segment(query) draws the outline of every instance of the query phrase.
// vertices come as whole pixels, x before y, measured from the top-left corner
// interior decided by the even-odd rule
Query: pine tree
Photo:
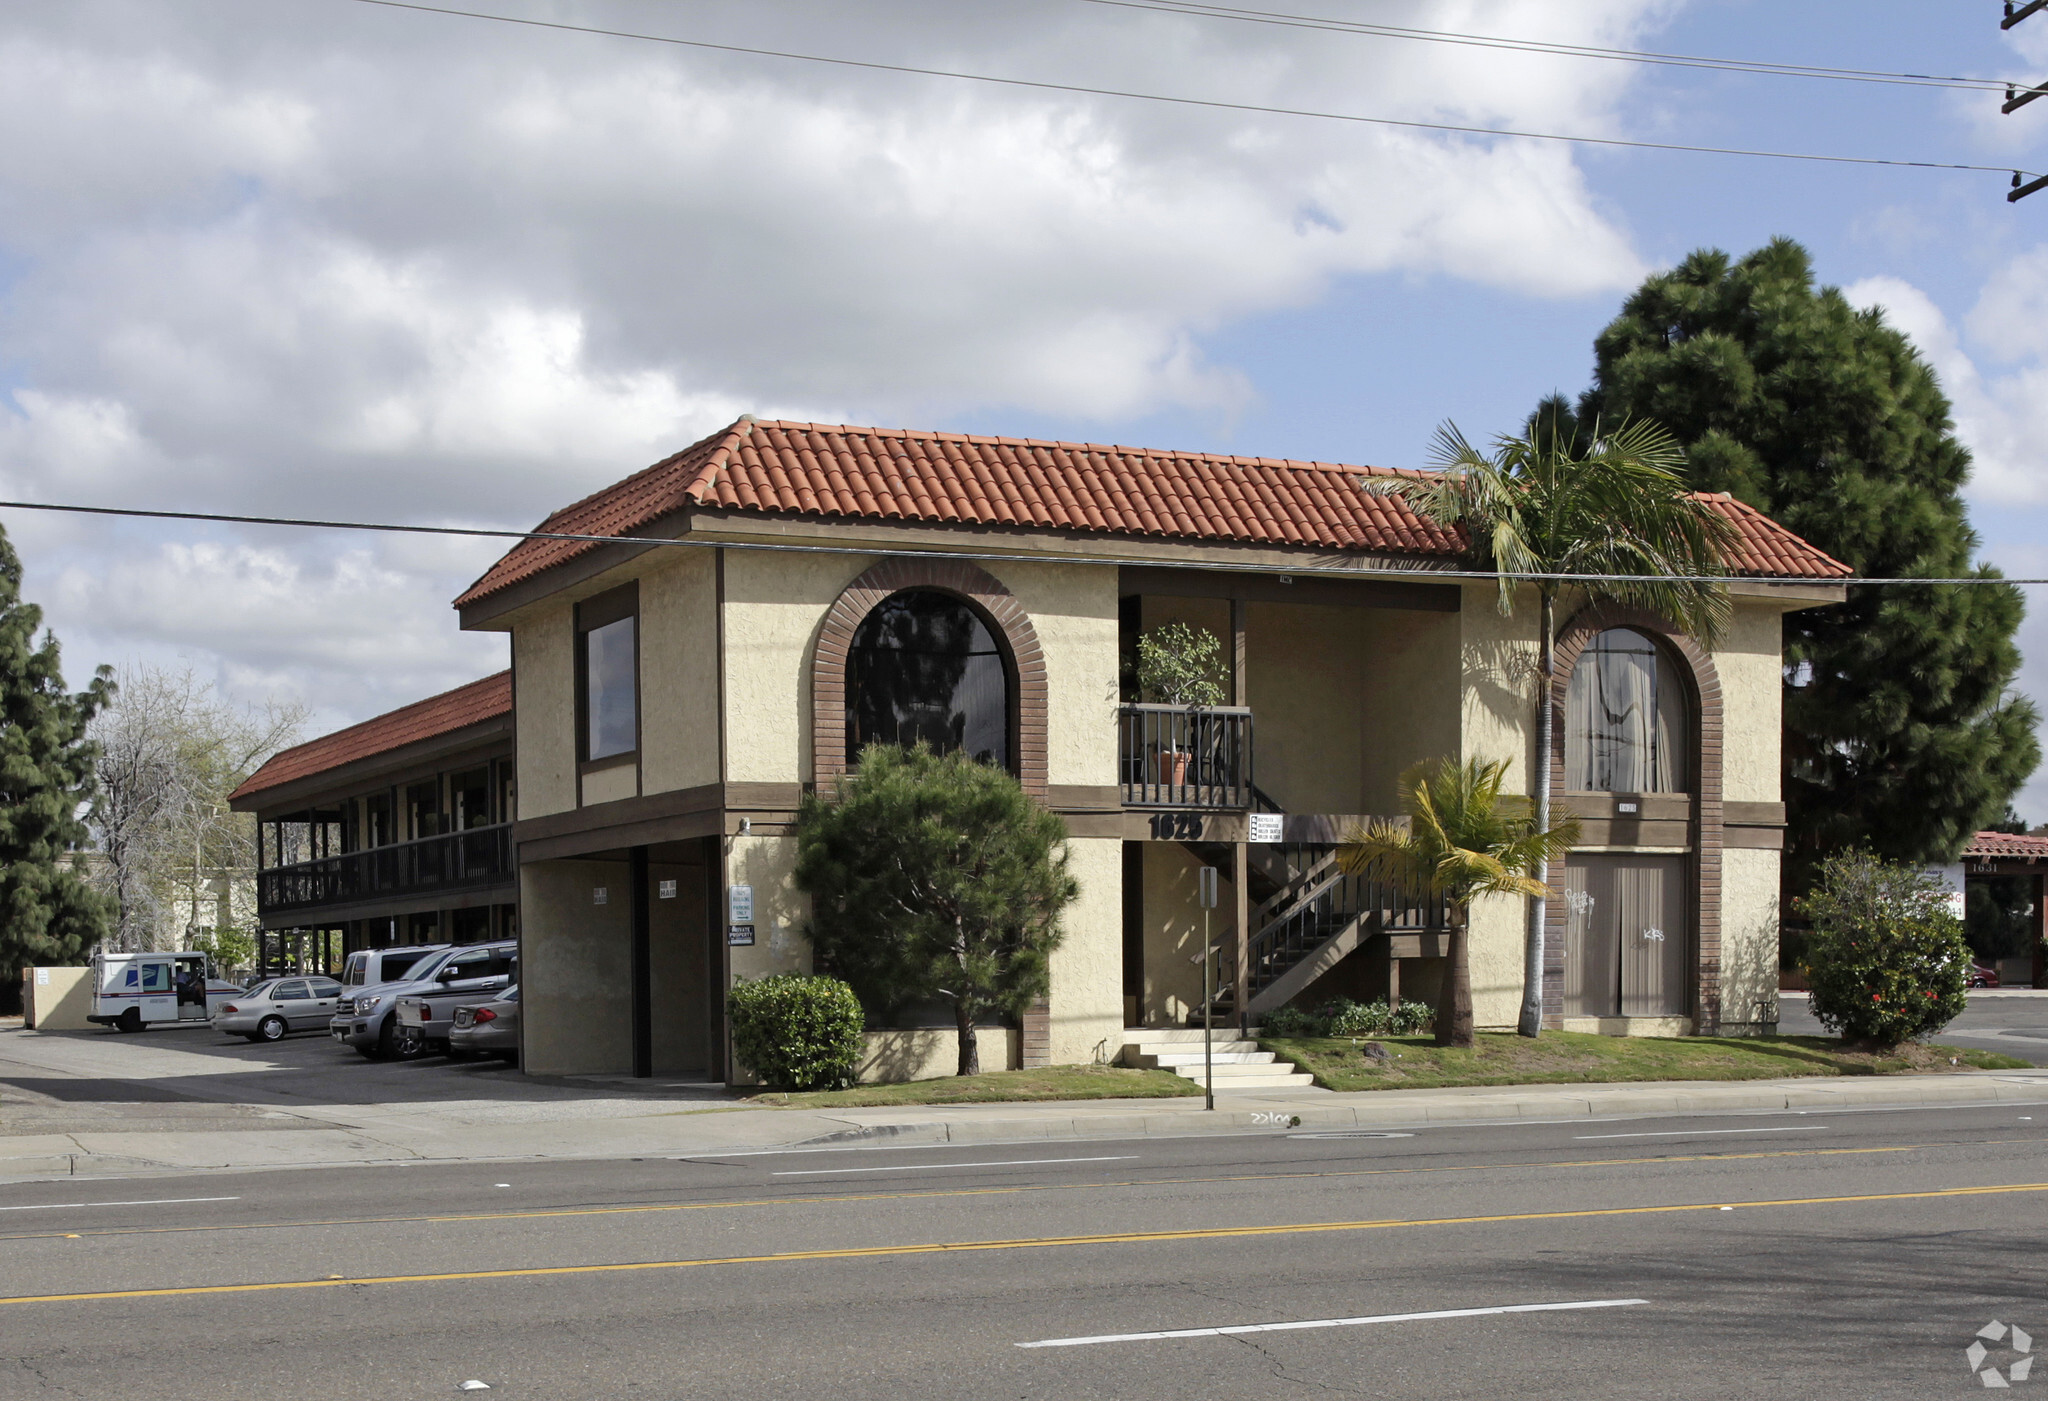
[[[960,1075],[979,1074],[976,1022],[991,1012],[1018,1013],[1050,988],[1049,956],[1061,941],[1060,914],[1080,894],[1068,868],[1065,826],[1059,817],[1030,800],[1014,776],[957,752],[938,756],[922,743],[909,750],[877,743],[864,750],[858,768],[830,796],[806,796],[794,830],[798,841],[797,885],[813,897],[811,939],[821,965],[846,981],[884,1020],[907,1004],[942,997],[954,1007]]]
[[[38,643],[43,613],[21,598],[22,568],[4,530],[0,530],[0,974],[7,988],[18,988],[20,969],[39,964],[76,964],[112,929],[110,905],[65,858],[87,844],[88,830],[82,814],[94,795],[94,748],[86,738],[87,722],[112,699],[111,671],[101,667],[84,693],[65,692],[58,643],[46,630]]]
[[[1597,339],[1595,381],[1577,406],[1581,420],[1653,417],[1685,443],[1689,477],[1697,490],[1726,491],[1756,507],[1863,575],[1889,578],[2000,577],[1971,559],[1978,545],[1959,496],[1971,459],[1952,431],[1950,407],[1932,370],[1878,310],[1857,310],[1833,287],[1815,287],[1809,256],[1799,244],[1781,238],[1735,262],[1720,251],[1704,250],[1645,282]],[[1973,832],[1999,816],[2039,761],[2034,704],[2010,693],[2024,601],[2014,585],[1853,586],[1845,604],[1790,613],[1785,620],[1785,796],[1788,808],[1787,888],[1799,892],[1822,855],[1861,844],[1886,857],[1911,862],[1953,860]],[[1555,400],[1538,414],[1567,414]]]

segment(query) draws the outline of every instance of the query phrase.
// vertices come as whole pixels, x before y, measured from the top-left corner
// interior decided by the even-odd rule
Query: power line
[[[1168,562],[1157,558],[1064,554],[1055,551],[1015,553],[894,548],[879,545],[843,546],[494,528],[424,525],[0,500],[0,509],[145,519],[432,536],[679,548],[695,548],[837,556],[912,555],[923,558],[1046,564],[1152,567]],[[1431,582],[1442,580],[1512,580],[1578,583],[1745,583],[1810,587],[1817,585],[2048,585],[2048,578],[1973,576],[1951,578],[1779,575],[1656,575],[1590,574],[1443,569],[1423,564],[1412,568],[1201,561],[1183,566],[1209,571]]]
[[[632,40],[710,51],[1051,92],[1108,97],[1255,114],[1306,118],[1454,134],[1537,140],[1574,144],[1834,164],[1963,171],[2032,177],[2034,173],[2009,166],[1762,150],[1563,134],[1380,117],[1171,95],[923,67],[619,30],[418,3],[413,0],[353,0],[367,5],[546,30]]]
[[[2006,80],[1937,75],[1663,53],[1378,24],[1202,3],[1191,0],[1080,0],[1107,7],[1146,10],[1277,26],[1591,59],[1780,76],[1995,92],[2008,87]]]

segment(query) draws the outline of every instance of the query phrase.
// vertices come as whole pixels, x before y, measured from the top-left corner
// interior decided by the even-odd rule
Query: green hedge
[[[1341,997],[1311,1009],[1283,1007],[1262,1018],[1262,1034],[1275,1037],[1364,1036],[1416,1034],[1428,1028],[1433,1020],[1434,1010],[1422,1002],[1408,1001],[1395,1008],[1383,1000],[1365,1004]]]
[[[850,985],[833,978],[783,974],[734,985],[728,1001],[736,1057],[772,1088],[779,1090],[834,1089],[853,1084],[864,1048],[865,1015]]]

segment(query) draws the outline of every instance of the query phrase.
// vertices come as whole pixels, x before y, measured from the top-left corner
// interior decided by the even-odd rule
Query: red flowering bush
[[[1949,908],[1949,893],[1939,880],[1915,867],[1885,861],[1864,851],[1828,857],[1821,865],[1819,883],[1797,905],[1813,924],[1805,958],[1813,1012],[1822,1023],[1846,1040],[1886,1047],[1939,1030],[1963,1010],[1970,959],[1961,921]]]

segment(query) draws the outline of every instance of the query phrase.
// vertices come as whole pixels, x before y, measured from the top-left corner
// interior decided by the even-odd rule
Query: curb
[[[1370,1101],[1335,1104],[1249,1098],[1234,1105],[1219,1096],[1217,1111],[1147,1112],[1067,1116],[935,1118],[863,1125],[789,1143],[793,1149],[830,1149],[888,1142],[946,1144],[1268,1133],[1289,1130],[1362,1130],[1651,1116],[1696,1113],[1943,1107],[2048,1103],[2048,1071],[2031,1076],[2009,1071],[1981,1071],[1901,1080],[1772,1081],[1730,1085],[1717,1082],[1667,1082],[1635,1088],[1578,1088],[1532,1096],[1481,1092],[1449,1098],[1439,1091],[1372,1091]]]

